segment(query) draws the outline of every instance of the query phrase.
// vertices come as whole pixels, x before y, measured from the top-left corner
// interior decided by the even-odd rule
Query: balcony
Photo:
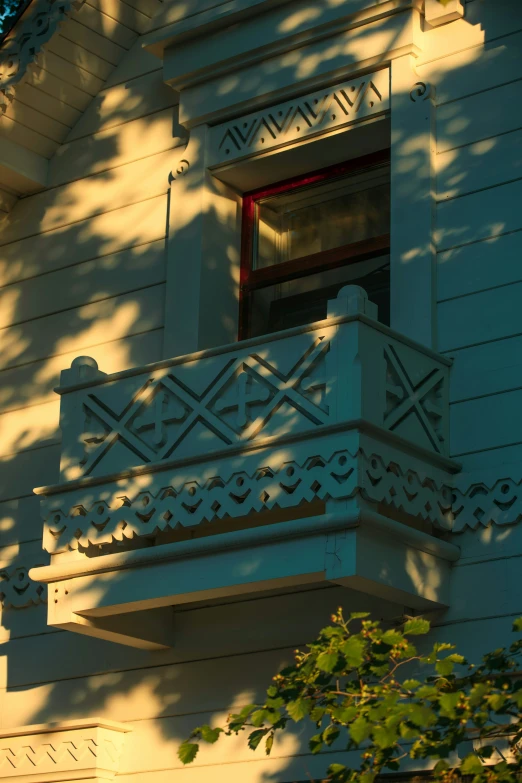
[[[44,522],[43,547],[51,556],[51,565],[32,570],[32,578],[49,584],[49,624],[139,647],[158,650],[175,644],[172,606],[322,583],[334,583],[423,611],[448,605],[448,572],[459,549],[445,540],[440,532],[450,525],[452,475],[459,467],[448,458],[448,360],[381,325],[363,290],[349,285],[329,305],[326,321],[111,375],[103,374],[89,357],[79,357],[61,378],[61,426],[63,439],[60,484],[38,489]]]

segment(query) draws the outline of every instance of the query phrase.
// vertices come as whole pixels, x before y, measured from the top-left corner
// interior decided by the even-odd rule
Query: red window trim
[[[272,185],[248,192],[243,195],[240,272],[239,315],[239,340],[247,339],[249,335],[249,313],[251,292],[267,286],[293,279],[302,275],[304,271],[309,274],[319,269],[328,269],[378,256],[390,248],[390,235],[386,234],[331,250],[305,256],[270,267],[257,270],[252,270],[255,205],[258,200],[291,191],[305,186],[319,183],[335,177],[357,172],[372,166],[390,163],[390,149],[383,150],[315,171],[303,176],[282,180]]]

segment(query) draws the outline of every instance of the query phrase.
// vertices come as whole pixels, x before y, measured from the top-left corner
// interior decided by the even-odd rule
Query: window
[[[385,150],[244,195],[243,204],[240,297],[240,339],[263,334],[309,323],[326,317],[328,299],[334,298],[341,287],[350,284],[361,285],[379,308],[379,320],[389,324],[389,234],[390,214],[389,151]]]

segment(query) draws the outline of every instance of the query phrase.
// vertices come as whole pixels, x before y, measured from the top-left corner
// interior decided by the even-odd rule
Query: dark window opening
[[[264,334],[306,324],[326,317],[328,300],[334,298],[343,286],[353,284],[362,286],[379,309],[379,320],[389,324],[390,267],[389,262],[390,189],[389,180],[389,149],[305,176],[246,194],[243,200],[240,306],[240,339]]]

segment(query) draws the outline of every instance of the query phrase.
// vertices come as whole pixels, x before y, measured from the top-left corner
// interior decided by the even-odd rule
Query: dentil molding
[[[26,726],[0,732],[0,780],[5,781],[15,780],[19,783],[60,783],[64,781],[81,780],[85,783],[110,782],[118,771],[125,742],[125,736],[131,729],[120,723],[95,718],[88,721],[66,721],[62,723]]]

